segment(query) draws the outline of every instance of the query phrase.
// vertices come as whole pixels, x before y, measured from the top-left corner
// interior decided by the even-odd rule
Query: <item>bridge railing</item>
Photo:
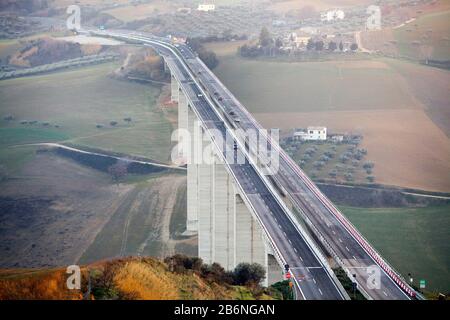
[[[380,254],[371,246],[369,242],[339,210],[332,204],[306,175],[293,161],[276,142],[273,141],[271,137],[266,137],[267,141],[271,141],[271,145],[273,145],[286,162],[290,165],[291,169],[298,173],[310,191],[312,191],[321,202],[338,220],[351,235],[385,272],[399,287],[411,297],[415,297],[416,293],[406,282],[399,272],[398,272],[382,258]],[[262,129],[262,127],[225,86],[223,86],[225,90],[242,112],[246,115],[248,120],[252,122],[255,127]],[[219,79],[212,72],[200,59],[198,59],[208,73],[219,83],[221,83]]]

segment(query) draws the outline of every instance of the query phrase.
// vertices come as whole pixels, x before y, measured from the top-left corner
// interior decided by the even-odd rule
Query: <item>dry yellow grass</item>
[[[207,282],[196,274],[191,272],[180,274],[169,271],[166,264],[153,258],[124,258],[110,261],[97,262],[88,266],[92,274],[100,275],[107,272],[112,276],[113,286],[119,297],[123,299],[142,300],[194,299],[231,299],[236,296],[234,288],[214,283]],[[18,270],[0,270],[0,300],[11,299],[83,299],[81,291],[70,291],[66,289],[66,280],[67,276],[64,269],[51,270],[45,269],[33,271],[16,269]],[[82,267],[83,273],[82,289],[86,291],[86,283],[87,267]]]
[[[130,295],[135,299],[142,300],[161,300],[178,299],[179,297],[177,288],[174,283],[173,279],[160,269],[153,267],[147,264],[143,264],[137,261],[132,261],[125,264],[118,272],[115,278],[115,282],[119,290]]]
[[[24,300],[77,300],[82,298],[82,294],[78,290],[69,291],[66,286],[66,277],[65,270],[60,269],[58,270],[52,270],[41,272],[30,272],[20,275],[22,273],[17,270],[18,276],[13,275],[13,274],[0,279],[0,300],[15,300],[19,299]],[[5,276],[4,271],[1,275]]]

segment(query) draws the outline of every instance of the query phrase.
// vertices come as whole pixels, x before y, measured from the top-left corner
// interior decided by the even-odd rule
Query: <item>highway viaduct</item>
[[[267,170],[267,154],[260,155],[249,142],[235,131],[263,129],[240,103],[190,49],[186,44],[174,44],[168,39],[127,31],[109,31],[89,30],[93,34],[112,37],[153,47],[163,58],[171,74],[171,99],[178,103],[178,131],[173,138],[178,139],[178,149],[174,150],[173,158],[187,165],[187,225],[186,234],[198,234],[199,256],[207,263],[218,262],[227,269],[233,269],[239,262],[257,262],[264,266],[268,275],[265,280],[265,285],[281,280],[283,267],[288,263],[297,299],[348,299],[349,297],[331,269],[327,256],[332,258],[342,268],[368,299],[412,299],[417,297],[415,292],[401,277],[373,248],[354,227],[317,188],[267,133],[261,133],[268,145],[268,151],[279,155],[279,165],[275,171]],[[373,274],[379,277],[378,283],[371,282]],[[292,212],[300,214],[301,219]]]

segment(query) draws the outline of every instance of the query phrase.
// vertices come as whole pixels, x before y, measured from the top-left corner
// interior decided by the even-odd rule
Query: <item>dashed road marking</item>
[[[343,243],[342,242],[341,237],[340,239],[339,237],[339,242]]]
[[[349,252],[349,250],[347,246],[345,247],[348,252]]]
[[[320,294],[323,295],[323,294],[320,288],[318,289]]]
[[[384,290],[383,293],[385,296],[388,296],[386,292]]]

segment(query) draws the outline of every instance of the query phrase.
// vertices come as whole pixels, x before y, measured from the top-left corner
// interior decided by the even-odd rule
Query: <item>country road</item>
[[[119,160],[125,161],[131,163],[136,163],[155,166],[169,169],[173,169],[186,171],[186,168],[183,167],[164,164],[148,161],[138,160],[126,157],[121,157],[112,155],[105,153],[101,153],[89,151],[67,146],[59,143],[35,143],[31,144],[25,144],[15,145],[11,147],[32,146],[45,146],[59,148],[85,154],[88,154],[97,156],[113,158]]]

